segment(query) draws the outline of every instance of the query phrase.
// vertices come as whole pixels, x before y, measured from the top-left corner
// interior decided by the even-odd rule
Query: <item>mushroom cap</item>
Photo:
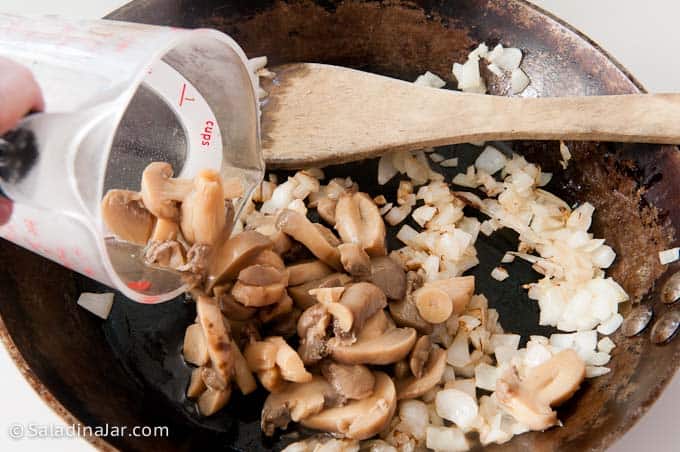
[[[264,286],[249,285],[237,280],[233,287],[231,293],[236,301],[248,307],[262,307],[272,305],[281,299],[285,292],[285,285],[280,283],[276,283]]]
[[[384,256],[386,252],[385,240],[386,232],[384,222],[378,208],[370,197],[366,193],[359,192],[355,193],[344,193],[339,196],[336,207],[335,216],[335,228],[339,233],[344,243],[359,243],[369,256]]]
[[[406,357],[415,343],[417,336],[416,331],[412,328],[393,328],[386,331],[381,335],[377,337],[369,339],[365,339],[358,337],[357,341],[350,345],[346,345],[339,341],[333,339],[329,341],[329,347],[332,358],[338,362],[346,364],[371,364],[382,365],[394,363]]]
[[[321,369],[322,375],[326,378],[341,396],[346,399],[360,400],[370,396],[373,392],[375,381],[375,376],[366,366],[360,365],[346,365],[328,361],[321,364]]]
[[[433,330],[433,325],[423,319],[420,315],[413,299],[413,298],[407,295],[405,298],[399,301],[393,301],[388,304],[389,310],[392,317],[397,325],[403,327],[409,327],[417,329],[422,334],[431,334]]]
[[[402,300],[406,295],[406,274],[401,266],[391,258],[387,256],[380,256],[371,258],[371,274],[366,280],[380,287],[388,298],[394,300]]]
[[[422,318],[430,323],[436,324],[445,322],[451,315],[453,311],[453,304],[448,294],[444,290],[426,285],[413,292],[412,296],[418,312]]]
[[[283,338],[274,336],[266,338],[265,341],[276,345],[277,349],[275,360],[276,364],[281,371],[281,375],[285,380],[300,383],[311,381],[313,375],[305,369],[303,361],[294,349],[293,350]]]
[[[318,288],[337,287],[343,286],[351,281],[351,277],[343,273],[333,273],[320,279],[307,282],[300,285],[288,287],[288,293],[293,299],[296,305],[302,309],[306,309],[317,303],[316,297],[308,293],[310,290]]]
[[[414,376],[418,378],[421,378],[425,366],[432,350],[432,342],[429,336],[421,336],[417,341],[412,350],[409,360],[409,369]]]
[[[387,302],[385,295],[380,288],[371,283],[363,282],[352,284],[345,289],[339,301],[340,304],[349,309],[353,317],[353,323],[352,327],[355,332],[361,331],[367,319],[386,306]]]
[[[342,266],[340,262],[340,254],[337,248],[328,241],[327,235],[321,230],[305,216],[298,212],[288,209],[282,209],[279,213],[276,222],[276,227],[302,244],[306,247],[318,258],[336,270],[342,270]]]
[[[278,348],[277,344],[271,342],[261,341],[249,343],[245,348],[244,355],[249,368],[253,372],[258,372],[270,369],[276,366],[276,359]]]
[[[214,251],[210,265],[208,275],[208,291],[221,282],[234,279],[239,272],[258,254],[263,251],[272,247],[272,243],[267,237],[254,231],[244,231],[228,239]]]
[[[261,417],[261,428],[265,434],[271,436],[277,427],[285,429],[291,420],[297,422],[322,411],[325,406],[331,406],[337,397],[335,390],[325,379],[319,376],[313,376],[309,382],[303,383],[289,383],[282,386],[280,390],[269,394],[263,406]]]
[[[144,207],[140,193],[124,190],[114,189],[107,192],[101,203],[101,211],[103,220],[107,227],[115,236],[121,240],[140,245],[145,245],[151,236],[154,226],[155,217]]]
[[[225,236],[227,224],[227,218],[223,187],[220,175],[215,170],[203,170],[193,179],[193,189],[181,204],[181,228],[183,236],[189,243],[211,245],[215,244]]]
[[[209,354],[212,365],[225,382],[229,382],[234,368],[234,349],[236,346],[231,342],[228,331],[217,303],[214,299],[206,296],[199,296],[196,302],[197,312],[199,321],[205,336]]]
[[[464,312],[474,293],[475,287],[475,277],[471,275],[469,276],[463,276],[440,280],[430,281],[426,283],[424,287],[430,287],[442,290],[448,294],[453,304],[453,312],[458,315],[462,314]]]
[[[338,246],[342,266],[350,275],[358,277],[364,277],[371,274],[371,262],[368,255],[359,244],[351,243],[345,243]]]
[[[271,266],[277,269],[282,270],[286,269],[285,263],[279,254],[272,249],[264,249],[258,253],[248,262],[248,266],[253,265],[266,265]]]
[[[245,321],[252,318],[257,313],[257,309],[253,307],[248,307],[236,301],[233,296],[229,292],[231,289],[231,285],[227,286],[217,286],[212,290],[217,301],[221,311],[228,319],[238,321]]]
[[[164,162],[152,162],[143,170],[141,185],[141,193],[144,204],[149,211],[156,217],[177,221],[179,218],[179,209],[177,205],[177,201],[181,201],[190,193],[193,188],[193,184],[191,180],[173,179],[173,170],[171,164]]]
[[[337,200],[327,197],[325,197],[318,200],[316,207],[318,213],[321,219],[332,226],[336,225],[335,224],[335,215]]]
[[[446,351],[437,346],[433,346],[426,364],[420,377],[413,376],[396,383],[397,389],[398,399],[408,399],[420,397],[434,387],[440,382],[445,370],[446,364]]]
[[[295,286],[320,279],[333,273],[334,271],[325,263],[319,260],[311,260],[313,261],[301,262],[288,266],[289,278],[289,285]]]
[[[373,393],[370,397],[348,403],[344,406],[327,409],[302,419],[301,424],[306,427],[339,435],[346,438],[358,440],[367,439],[381,431],[388,425],[392,418],[396,409],[396,392],[394,384],[389,376],[382,372],[375,372],[375,384]]]
[[[238,275],[238,280],[244,284],[258,286],[265,286],[273,284],[282,284],[287,287],[288,283],[288,274],[285,268],[282,270],[270,265],[260,264],[255,264],[247,267],[240,271]]]

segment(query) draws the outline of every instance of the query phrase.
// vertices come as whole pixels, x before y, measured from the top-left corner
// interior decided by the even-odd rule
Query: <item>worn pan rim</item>
[[[23,377],[42,401],[68,425],[85,425],[61,403],[43,383],[31,368],[14,342],[0,313],[0,340]],[[564,20],[556,16],[552,13],[526,0],[509,0],[509,4],[515,4],[523,6],[556,23],[590,45],[595,52],[599,53],[614,65],[634,86],[640,93],[646,93],[647,91],[638,79],[620,62],[591,38]],[[652,395],[641,404],[637,416],[630,417],[619,429],[620,434],[606,447],[611,446],[627,433],[648,411],[656,402],[672,380],[680,367],[680,362],[678,362],[664,381],[660,381]],[[113,452],[119,450],[103,438],[92,435],[86,435],[81,437],[97,449],[106,452]],[[132,3],[127,3],[104,16],[104,18],[116,20]]]

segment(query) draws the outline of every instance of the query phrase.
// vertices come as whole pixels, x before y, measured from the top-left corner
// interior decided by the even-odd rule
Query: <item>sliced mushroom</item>
[[[407,399],[420,397],[436,386],[441,380],[446,367],[446,351],[442,349],[439,346],[435,345],[431,347],[429,356],[420,376],[415,376],[396,382],[398,399]]]
[[[207,388],[209,388],[220,391],[223,391],[227,389],[227,384],[212,367],[204,367],[199,368],[201,369],[201,378]]]
[[[231,288],[231,285],[222,285],[214,287],[213,292],[221,311],[228,319],[238,321],[245,321],[252,318],[257,313],[257,309],[253,307],[248,307],[236,301],[230,292]]]
[[[156,221],[150,241],[155,242],[176,241],[178,237],[179,233],[179,226],[176,222],[166,219],[160,218]]]
[[[307,282],[301,285],[288,287],[288,293],[293,299],[296,305],[302,309],[306,309],[312,305],[317,303],[317,300],[315,296],[309,294],[309,291],[313,289],[331,287],[340,287],[351,282],[351,277],[343,273],[334,273],[320,279]]]
[[[270,369],[276,366],[276,358],[278,349],[278,345],[272,342],[260,341],[259,341],[248,344],[245,348],[244,353],[249,369],[253,372],[259,372]]]
[[[288,285],[288,274],[285,269],[281,270],[269,265],[256,264],[245,268],[238,273],[238,280],[244,284],[248,285],[263,286],[274,284]]]
[[[199,397],[197,403],[199,411],[203,416],[210,416],[226,406],[231,396],[231,389],[221,390],[216,390],[208,387]]]
[[[380,287],[388,298],[394,300],[402,300],[406,295],[406,274],[401,266],[391,258],[387,256],[371,257],[371,270],[370,275],[366,280]]]
[[[300,213],[289,209],[282,209],[277,217],[276,224],[277,228],[290,236],[307,247],[315,256],[336,270],[341,270],[340,255],[339,250],[329,242],[326,235],[313,223]]]
[[[234,354],[234,378],[239,389],[244,395],[251,393],[257,389],[257,384],[249,368],[245,358],[236,344],[232,342]]]
[[[367,439],[381,431],[388,425],[392,418],[396,409],[396,390],[391,378],[382,372],[375,372],[375,385],[373,393],[370,397],[349,403],[343,407],[328,408],[304,418],[300,422],[305,427],[328,432],[352,439],[359,440]]]
[[[415,330],[411,328],[393,328],[387,330],[379,336],[371,339],[363,339],[359,337],[353,344],[347,345],[336,338],[329,340],[328,345],[331,357],[338,362],[346,364],[369,364],[384,365],[394,363],[404,358],[408,355],[416,341],[417,335]]]
[[[351,285],[346,288],[341,297],[338,303],[349,309],[353,317],[353,322],[352,327],[355,332],[361,331],[367,319],[383,308],[387,305],[386,297],[379,287],[373,284],[364,282],[360,282]]]
[[[288,252],[291,248],[293,244],[292,240],[285,233],[281,231],[277,231],[267,237],[272,241],[273,245],[273,251],[278,254],[282,255]]]
[[[409,368],[412,374],[417,378],[422,377],[424,367],[432,349],[432,343],[429,336],[422,336],[417,341],[412,351],[409,360]]]
[[[327,353],[327,329],[330,323],[330,315],[324,305],[320,304],[315,304],[304,311],[300,317],[297,324],[297,333],[300,340],[300,345],[298,349],[298,353],[305,365],[311,365],[321,360]]]
[[[385,240],[386,232],[384,223],[378,208],[370,197],[364,193],[358,192],[351,194],[342,194],[338,199],[335,214],[336,222],[335,226],[344,243],[359,243],[369,256],[384,256],[386,252]]]
[[[267,324],[267,333],[288,338],[292,337],[295,333],[298,320],[302,313],[300,309],[295,306],[292,309],[289,313],[281,315],[275,318]]]
[[[287,267],[289,275],[289,285],[295,286],[320,279],[333,273],[334,271],[326,264],[319,260],[315,260],[313,261],[303,262],[291,265]]]
[[[197,398],[207,389],[205,384],[201,376],[202,367],[198,367],[193,369],[191,375],[189,385],[186,394],[188,398]]]
[[[371,274],[371,262],[368,255],[359,244],[351,243],[346,243],[338,246],[338,250],[340,251],[340,259],[343,267],[350,275],[358,277],[364,277]]]
[[[263,387],[268,391],[272,393],[280,391],[286,384],[282,377],[280,369],[277,367],[273,367],[273,368],[261,371],[257,373],[257,375]]]
[[[228,330],[216,301],[212,298],[205,296],[199,296],[196,302],[197,311],[199,322],[205,336],[207,345],[208,353],[213,366],[225,382],[229,382],[234,370],[234,351],[235,345],[230,341]]]
[[[179,268],[180,271],[189,272],[195,276],[199,276],[202,280],[208,269],[209,264],[213,249],[212,245],[195,244],[190,247],[186,257],[187,263],[183,266]]]
[[[346,287],[342,286],[340,287],[333,287],[321,288],[313,289],[309,290],[309,294],[317,298],[319,302],[326,305],[339,302]]]
[[[179,242],[172,240],[166,241],[151,241],[144,251],[144,262],[150,266],[157,266],[182,271],[186,263],[184,248],[182,246]]]
[[[261,417],[261,427],[263,432],[269,436],[273,435],[276,428],[287,428],[290,421],[298,422],[314,414],[321,412],[325,407],[334,405],[337,395],[333,387],[323,378],[315,375],[308,383],[289,383],[278,391],[268,395],[263,407]]]
[[[293,311],[293,301],[291,297],[284,291],[283,296],[277,302],[262,309],[258,310],[258,317],[262,323],[268,323],[272,321],[277,318],[289,313]]]
[[[284,284],[278,283],[272,284],[265,286],[257,286],[245,284],[238,280],[234,285],[231,292],[234,299],[245,306],[252,307],[260,307],[272,305],[282,298],[286,289]]]
[[[179,219],[179,210],[178,203],[186,198],[193,189],[193,181],[184,179],[177,179],[173,178],[173,170],[170,164],[163,162],[152,162],[145,169],[142,175],[141,188],[141,196],[147,209],[156,217],[176,221]]]
[[[475,287],[475,276],[463,276],[442,280],[428,281],[426,286],[440,289],[447,293],[453,304],[453,313],[459,315],[463,313],[474,293]]]
[[[279,270],[286,270],[285,264],[283,260],[279,254],[271,249],[265,249],[257,254],[249,261],[247,266],[256,265],[265,265],[273,267]]]
[[[185,360],[188,362],[197,366],[202,366],[208,363],[209,359],[208,348],[204,333],[200,324],[194,323],[187,328],[185,334],[182,352]]]
[[[418,275],[414,272],[410,272],[407,276],[407,286],[406,295],[402,300],[390,302],[389,307],[390,313],[396,324],[402,327],[411,327],[417,329],[419,333],[427,335],[433,333],[433,325],[423,319],[419,313],[411,293],[422,285],[422,281]]]
[[[224,237],[226,225],[226,211],[221,178],[215,170],[203,170],[193,179],[193,190],[181,203],[181,226],[182,234],[189,243],[194,243],[210,245],[217,243]]]
[[[280,370],[282,376],[285,380],[298,383],[302,383],[310,381],[312,376],[305,368],[303,363],[300,357],[294,349],[289,346],[283,338],[274,336],[266,338],[265,341],[273,344],[277,346],[276,363]]]
[[[272,247],[272,242],[266,237],[254,231],[245,231],[234,236],[227,240],[215,250],[208,274],[209,278],[208,290],[212,289],[212,287],[222,282],[233,280],[242,269],[249,264],[252,259],[261,252]]]
[[[412,295],[415,305],[421,317],[426,321],[433,324],[437,324],[445,322],[451,315],[453,311],[453,304],[448,294],[443,290],[426,284],[426,285],[416,290]]]
[[[325,197],[318,200],[316,207],[318,213],[321,219],[332,226],[336,225],[335,224],[335,213],[337,202],[337,200]]]
[[[360,365],[346,365],[328,361],[323,363],[321,366],[322,375],[328,380],[338,393],[345,399],[360,400],[370,396],[373,392],[375,382],[375,378],[372,372],[366,366]]]
[[[495,394],[500,405],[505,409],[518,421],[532,430],[544,430],[557,423],[557,414],[550,408],[560,404],[572,396],[578,389],[585,376],[585,365],[583,361],[574,350],[567,349],[560,352],[544,363],[527,370],[524,378],[520,379],[515,370],[511,368],[497,381]]]
[[[395,325],[385,312],[384,310],[379,310],[372,316],[366,320],[362,329],[357,333],[357,340],[364,341],[370,340],[379,337],[386,331],[395,327]]]
[[[101,211],[104,222],[108,228],[115,236],[121,240],[140,245],[145,245],[151,236],[154,225],[154,216],[145,208],[140,194],[132,191],[115,189],[107,192],[101,204]]]

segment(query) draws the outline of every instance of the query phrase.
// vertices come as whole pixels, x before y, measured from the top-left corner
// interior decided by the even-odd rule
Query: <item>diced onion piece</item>
[[[500,375],[499,368],[490,365],[485,363],[481,363],[476,366],[474,370],[475,376],[476,387],[490,391],[495,391],[496,387],[496,382]]]
[[[501,260],[501,263],[511,263],[515,260],[515,256],[511,254],[507,253],[506,253]]]
[[[440,162],[440,166],[445,167],[457,167],[458,165],[458,158],[450,158]]]
[[[454,427],[448,427],[428,426],[426,430],[426,448],[437,451],[456,452],[461,452],[469,450],[469,445],[464,433],[460,430]]]
[[[447,83],[437,75],[428,71],[422,75],[418,76],[414,83],[415,85],[436,88],[443,88]]]
[[[560,152],[562,159],[560,163],[564,170],[568,167],[568,163],[571,158],[571,152],[563,141],[560,141]]]
[[[454,389],[444,389],[437,393],[435,399],[435,406],[438,415],[443,418],[454,423],[460,428],[465,430],[471,427],[477,416],[478,412],[478,406],[476,400],[466,393],[462,391]]]
[[[435,152],[429,154],[430,161],[431,160],[436,163],[439,163],[445,160],[445,157],[438,153],[433,153]]]
[[[438,210],[434,207],[426,205],[417,208],[412,212],[412,217],[416,223],[422,227],[426,226],[424,225],[433,218],[437,211]]]
[[[585,360],[586,364],[593,366],[604,366],[609,362],[611,358],[609,354],[604,352],[592,352],[587,356]]]
[[[598,351],[606,353],[611,353],[611,352],[616,346],[614,342],[608,337],[604,337],[598,342],[597,347]]]
[[[468,59],[465,64],[454,63],[452,71],[458,83],[458,89],[465,92],[470,92],[482,94],[486,93],[486,88],[479,70],[479,63],[477,58],[473,57]]]
[[[491,277],[499,281],[503,281],[509,277],[509,274],[507,270],[503,267],[499,266],[494,268],[491,272]]]
[[[530,83],[530,79],[522,69],[518,68],[512,70],[511,77],[511,90],[512,94],[518,94],[525,90]]]
[[[378,182],[380,185],[384,185],[396,175],[398,171],[394,164],[394,154],[387,154],[380,157],[378,165]]]
[[[585,374],[586,378],[593,378],[608,374],[611,370],[610,368],[597,366],[586,366],[585,369]]]
[[[399,430],[409,434],[419,440],[425,439],[429,418],[429,411],[427,405],[423,402],[419,400],[402,400],[399,404],[399,420],[400,418]]]
[[[103,319],[107,319],[111,310],[114,298],[114,293],[90,293],[84,292],[78,297],[77,304],[80,306]]]
[[[680,248],[676,247],[676,248],[667,249],[659,252],[659,259],[661,264],[664,265],[677,261],[680,257]]]
[[[516,334],[493,334],[490,338],[490,343],[489,352],[493,352],[496,348],[502,346],[509,347],[512,349],[517,350],[520,342],[521,336]]]
[[[539,177],[538,186],[542,187],[548,184],[552,178],[552,173],[548,172],[541,172]]]
[[[447,350],[447,362],[454,367],[463,367],[467,365],[471,362],[468,339],[468,334],[464,331],[459,331],[451,345]]]
[[[503,70],[508,71],[513,71],[519,67],[521,63],[522,57],[522,53],[520,49],[516,48],[503,48],[502,53],[494,58],[492,61],[493,63]]]
[[[404,205],[392,207],[385,215],[385,220],[389,225],[394,226],[400,223],[406,219],[411,212],[411,206],[405,203]]]
[[[493,146],[487,145],[477,158],[475,161],[475,167],[479,170],[483,171],[490,175],[492,175],[499,171],[505,166],[507,159],[505,155]]]
[[[616,314],[612,315],[609,319],[602,323],[598,326],[597,330],[600,334],[607,335],[611,334],[617,330],[623,322],[623,318],[620,314],[616,313]]]
[[[502,77],[504,74],[503,70],[499,68],[496,64],[492,63],[489,63],[487,66],[488,70],[498,77]]]

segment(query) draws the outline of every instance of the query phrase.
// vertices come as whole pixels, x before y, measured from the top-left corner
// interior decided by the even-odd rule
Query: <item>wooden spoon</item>
[[[314,165],[328,165],[377,156],[388,151],[409,150],[475,141],[508,140],[548,140],[552,139],[660,143],[673,144],[680,143],[680,94],[645,94],[555,98],[530,98],[478,95],[418,86],[408,82],[336,66],[317,64],[291,64],[274,69],[277,78],[262,84],[269,93],[262,115],[262,145],[265,159],[269,168],[298,168]]]

